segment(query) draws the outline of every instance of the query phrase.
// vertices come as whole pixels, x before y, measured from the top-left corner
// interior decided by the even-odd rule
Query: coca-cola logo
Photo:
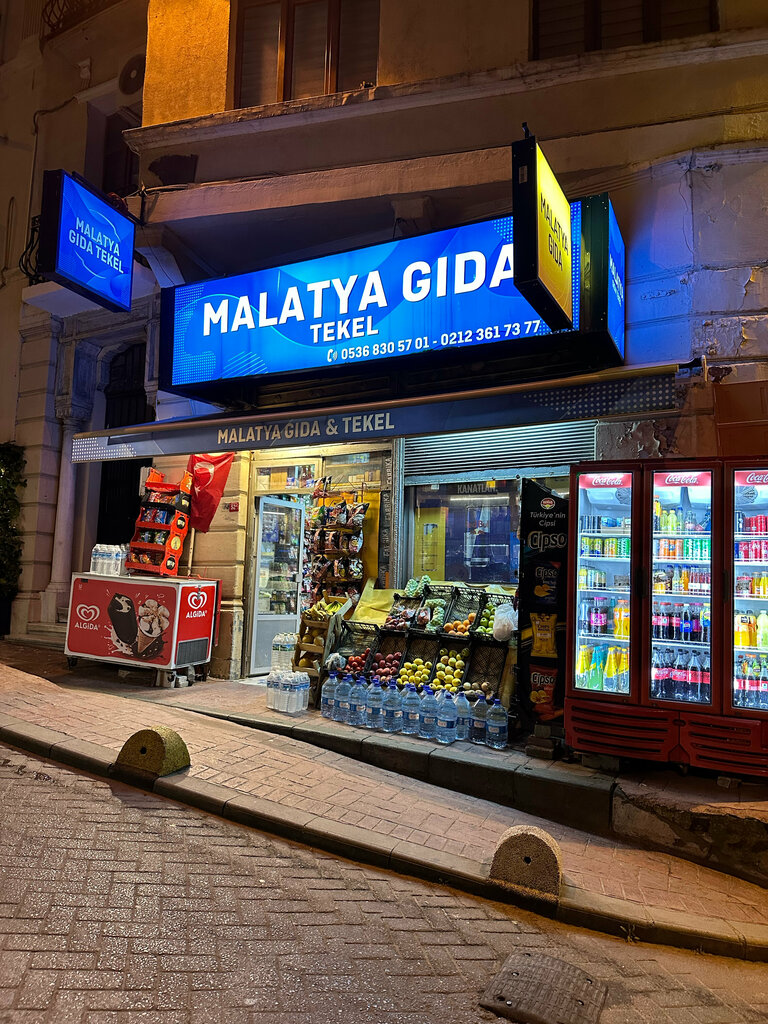
[[[699,473],[671,473],[666,475],[664,482],[668,486],[695,485],[699,483]]]
[[[746,485],[755,484],[763,485],[768,483],[768,473],[749,472],[746,476],[744,482]]]
[[[191,608],[196,610],[201,609],[206,605],[208,596],[206,591],[197,591],[189,595],[188,602]]]
[[[590,481],[592,486],[619,487],[623,485],[624,481],[624,476],[621,474],[599,474],[591,477]]]
[[[86,622],[92,622],[99,618],[100,610],[97,606],[88,606],[83,604],[79,604],[76,609],[77,616],[82,620]]]

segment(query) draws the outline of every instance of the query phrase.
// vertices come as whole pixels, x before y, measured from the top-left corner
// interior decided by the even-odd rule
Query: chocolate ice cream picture
[[[130,597],[120,594],[115,594],[108,605],[107,612],[112,624],[113,638],[117,646],[127,648],[126,653],[133,653],[133,648],[136,642],[138,631],[137,617],[134,604]]]

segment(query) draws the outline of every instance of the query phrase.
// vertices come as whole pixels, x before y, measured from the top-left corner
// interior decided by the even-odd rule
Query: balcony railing
[[[44,36],[49,38],[64,32],[96,14],[114,5],[120,0],[46,0],[42,13],[43,31]]]

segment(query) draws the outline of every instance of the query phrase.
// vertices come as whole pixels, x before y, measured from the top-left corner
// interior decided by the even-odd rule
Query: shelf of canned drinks
[[[684,557],[680,558],[662,557],[655,556],[653,559],[653,565],[669,565],[673,564],[686,565],[700,565],[707,566],[711,565],[711,558],[698,558]]]
[[[761,648],[753,646],[742,646],[734,645],[734,658],[739,658],[744,655],[759,655],[768,656],[768,648]]]
[[[603,595],[618,595],[627,596],[631,593],[629,588],[618,589],[599,586],[579,586],[578,588],[579,592],[594,592]]]
[[[735,556],[734,560],[734,564],[739,567],[746,566],[752,566],[754,567],[768,569],[768,559],[755,561],[751,560],[743,560]]]
[[[711,533],[703,531],[689,531],[682,530],[678,531],[653,531],[652,538],[694,539],[711,538]],[[754,535],[750,535],[752,538]]]
[[[606,538],[627,538],[631,536],[631,530],[613,529],[606,529],[604,530],[581,530],[579,535],[583,537]]]
[[[746,533],[738,532],[733,535],[735,541],[768,540],[768,533],[759,532],[754,533],[748,532]]]
[[[587,553],[581,553],[579,557],[580,563],[586,560],[605,562],[631,562],[631,557],[615,556],[607,556],[599,554]]]

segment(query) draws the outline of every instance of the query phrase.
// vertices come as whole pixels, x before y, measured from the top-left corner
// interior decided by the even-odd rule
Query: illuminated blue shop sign
[[[513,218],[509,216],[232,277],[192,284],[163,291],[163,385],[170,388],[221,380],[345,365],[491,343],[510,346],[551,331],[513,284]],[[580,239],[580,204],[575,203],[571,211],[574,239]],[[580,246],[574,246],[573,266],[580,268]],[[574,273],[575,295],[579,295],[579,270]]]
[[[625,245],[616,218],[612,204],[608,200],[608,285],[607,308],[607,329],[623,359],[625,344]]]
[[[84,183],[60,170],[45,172],[41,221],[39,266],[42,274],[103,307],[117,311],[128,311],[131,307],[131,300],[135,225],[133,219],[119,212],[104,198]]]

